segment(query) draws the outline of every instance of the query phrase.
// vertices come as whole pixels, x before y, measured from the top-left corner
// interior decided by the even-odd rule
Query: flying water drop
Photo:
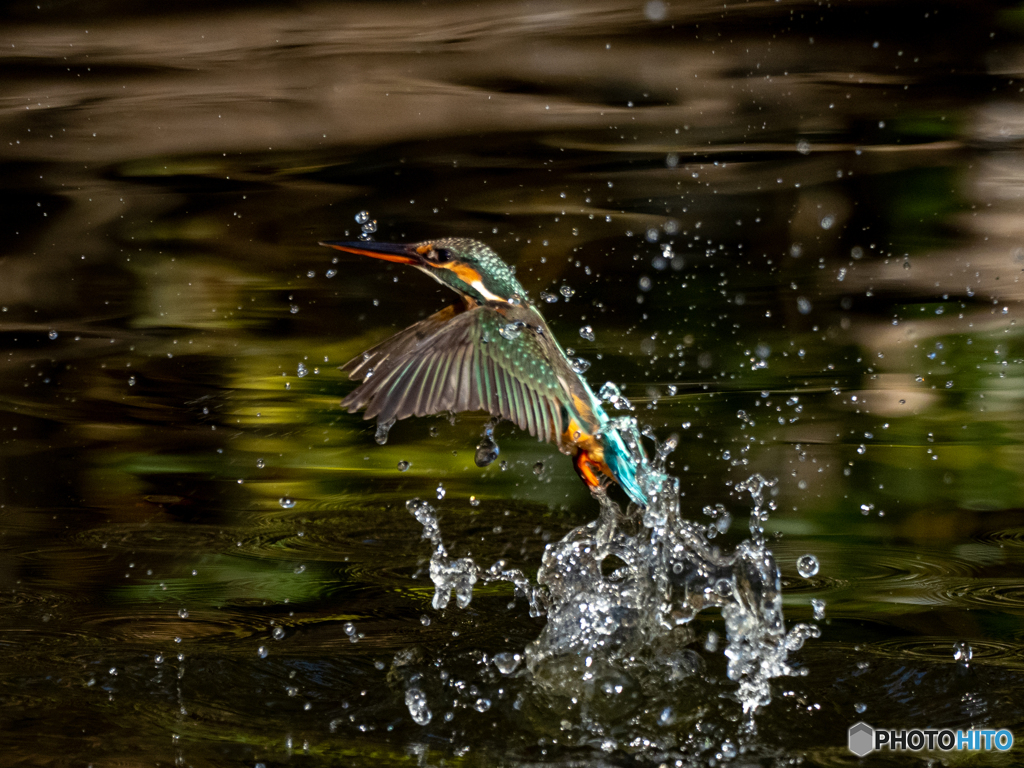
[[[498,457],[500,453],[500,448],[494,440],[493,435],[494,424],[488,424],[480,441],[476,448],[475,459],[476,465],[481,468],[486,467],[493,463]]]
[[[969,643],[965,641],[958,641],[953,645],[954,653],[954,659],[962,666],[968,666],[973,657],[973,650]]]
[[[382,445],[387,443],[389,431],[395,423],[395,419],[391,419],[383,422],[378,421],[376,427],[374,439],[377,444]]]
[[[581,357],[570,357],[568,360],[569,364],[573,371],[579,374],[584,374],[591,366],[591,362]]]
[[[502,326],[498,330],[500,335],[507,340],[512,341],[518,338],[525,327],[525,323],[521,321],[515,321]]]
[[[604,402],[610,403],[615,408],[621,410],[634,410],[633,406],[627,398],[622,395],[617,385],[612,382],[606,382],[600,389],[598,393],[599,398]]]
[[[816,575],[819,571],[819,563],[816,557],[810,554],[806,554],[797,559],[797,569],[799,574],[804,578],[810,578]]]
[[[511,675],[518,667],[521,661],[522,657],[519,653],[506,652],[502,652],[497,654],[493,657],[493,661],[496,668],[504,675]]]
[[[406,691],[405,698],[406,705],[413,720],[419,725],[423,726],[428,724],[432,718],[432,713],[428,706],[425,694],[419,688],[411,688]]]

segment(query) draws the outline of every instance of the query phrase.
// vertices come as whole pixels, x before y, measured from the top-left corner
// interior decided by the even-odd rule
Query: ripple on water
[[[1024,582],[1019,578],[979,578],[968,583],[948,585],[946,589],[949,598],[955,601],[958,606],[966,608],[984,608],[996,610],[1000,612],[1024,612]]]
[[[85,611],[79,624],[82,632],[102,638],[140,644],[148,646],[156,642],[174,643],[176,637],[185,641],[203,641],[216,639],[235,640],[256,636],[269,635],[271,629],[265,616],[259,616],[236,610],[215,611],[211,610],[190,610],[186,618],[181,618],[171,607],[151,607],[145,610],[132,609],[130,613],[113,610]]]
[[[862,647],[864,653],[875,654],[887,658],[900,657],[936,663],[958,664],[954,657],[954,649],[949,637],[918,636],[916,637],[898,638],[871,643]],[[971,666],[978,665],[988,665],[1017,670],[1024,670],[1024,649],[1018,644],[981,639],[968,641],[972,650]]]
[[[1019,548],[1024,547],[1024,527],[1008,527],[1003,529],[987,532],[976,537],[975,541],[989,542],[999,546],[1012,547]]]
[[[888,584],[920,583],[924,581],[954,577],[972,577],[980,570],[979,564],[955,554],[947,549],[915,547],[891,547],[865,552],[863,546],[850,546],[843,554],[842,570],[853,584],[868,582],[884,582]]]

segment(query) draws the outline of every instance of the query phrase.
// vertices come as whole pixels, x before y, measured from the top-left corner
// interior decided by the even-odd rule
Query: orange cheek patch
[[[472,285],[473,283],[482,281],[482,277],[479,272],[472,268],[464,265],[453,265],[450,269],[464,282],[468,285]]]

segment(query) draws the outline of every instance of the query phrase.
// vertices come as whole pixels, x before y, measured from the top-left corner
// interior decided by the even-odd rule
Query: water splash
[[[535,585],[522,572],[499,561],[485,570],[470,558],[451,559],[443,543],[434,508],[422,500],[407,502],[434,548],[429,574],[435,586],[434,609],[446,607],[453,591],[460,609],[469,605],[476,582],[508,581],[528,603],[531,615],[548,617],[541,634],[524,652],[526,667],[537,687],[584,686],[571,696],[585,698],[597,679],[629,678],[635,666],[665,665],[668,677],[690,674],[701,666],[699,658],[683,655],[679,646],[695,638],[687,626],[706,608],[718,609],[724,621],[727,676],[735,685],[734,696],[748,716],[771,701],[770,681],[778,676],[804,674],[787,663],[789,654],[820,633],[816,625],[798,624],[787,633],[782,612],[780,572],[765,540],[764,525],[775,502],[768,498],[776,482],[755,474],[734,487],[751,498],[750,537],[727,554],[710,541],[728,527],[731,516],[722,504],[710,507],[712,520],[705,526],[682,517],[678,480],[664,473],[665,462],[679,440],[674,436],[657,445],[652,462],[645,460],[635,419],[621,416],[605,427],[617,431],[635,464],[638,481],[650,502],[645,508],[631,504],[625,513],[601,488],[593,492],[600,505],[600,517],[546,547]],[[708,638],[705,649],[717,653],[718,643]],[[669,649],[659,658],[651,648]],[[665,715],[674,722],[676,713]]]
[[[628,399],[622,395],[618,386],[611,382],[606,382],[599,390],[598,395],[601,400],[610,404],[616,409],[632,411],[634,408]]]

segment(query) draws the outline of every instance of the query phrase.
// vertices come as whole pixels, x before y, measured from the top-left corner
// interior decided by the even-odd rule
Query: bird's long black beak
[[[419,265],[424,261],[413,245],[357,241],[320,241],[320,245],[330,247],[341,251],[393,262],[414,265]]]

